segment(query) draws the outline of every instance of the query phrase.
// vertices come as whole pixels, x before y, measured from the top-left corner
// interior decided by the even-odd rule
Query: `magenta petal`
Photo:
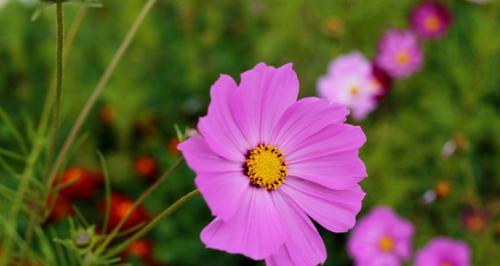
[[[384,255],[376,257],[375,257],[367,261],[369,262],[365,264],[367,265],[374,266],[399,266],[403,264],[403,263],[400,262],[397,257],[389,255]]]
[[[288,254],[288,249],[283,245],[277,253],[266,259],[266,266],[284,266],[295,265],[289,253]]]
[[[277,202],[278,208],[283,216],[286,223],[289,237],[285,244],[285,248],[280,249],[279,251],[268,258],[266,260],[267,265],[279,266],[298,265],[316,265],[324,263],[327,255],[325,246],[321,237],[313,224],[310,220],[299,208],[295,203],[286,198],[283,198]]]
[[[287,166],[289,175],[317,183],[332,189],[349,189],[361,181],[365,177],[367,176],[365,166],[361,159],[359,158],[357,150],[353,150],[330,155],[315,159],[291,163]]]
[[[297,145],[299,145],[311,136],[331,124],[338,123],[345,121],[348,112],[344,105],[332,104],[325,100],[311,97],[301,99],[289,107],[278,122],[278,124],[273,133],[273,138],[271,142],[279,147],[285,154],[289,154],[291,151],[295,150]]]
[[[228,159],[242,162],[247,151],[250,148],[248,143],[243,136],[240,129],[234,119],[229,107],[230,99],[236,91],[237,86],[233,79],[226,75],[221,75],[211,88],[211,102],[209,106],[207,115],[199,120],[198,129],[212,150],[218,154]]]
[[[222,174],[219,173],[210,175],[206,174],[198,175],[195,181],[197,186],[209,207],[213,215],[219,217],[223,220],[226,221],[233,217],[242,203],[242,199],[246,190],[249,188],[250,184],[247,177],[241,172],[230,172]]]
[[[333,190],[307,181],[292,177],[288,177],[281,190],[296,202],[300,207],[304,211],[314,220],[330,231],[335,232],[345,232],[352,228],[356,221],[356,214],[360,211],[363,199],[365,194],[358,185],[346,190]]]
[[[246,72],[241,75],[241,82],[232,99],[231,106],[235,118],[243,133],[253,148],[262,143],[268,143],[272,132],[278,121],[285,110],[296,101],[298,96],[299,86],[298,78],[292,67],[292,64],[288,64],[276,69],[261,63],[252,69]]]
[[[275,205],[279,194],[275,192],[271,192],[262,189],[249,186],[245,191],[243,199],[236,214],[229,221],[224,221],[220,218],[215,219],[201,232],[201,239],[207,247],[225,251],[229,253],[235,253],[242,254],[256,260],[262,260],[277,252],[280,247],[285,241],[287,236],[284,227],[284,222],[281,213],[282,211]]]
[[[214,153],[210,148],[202,137],[198,136],[194,136],[179,144],[178,147],[182,153],[189,167],[194,170],[197,174],[204,173],[222,173],[227,172],[244,171],[241,163],[230,161]]]
[[[334,124],[327,127],[306,139],[305,141],[295,146],[295,150],[290,152],[286,158],[289,163],[298,162],[302,160],[311,160],[333,154],[337,154],[345,151],[358,150],[366,142],[366,137],[360,127],[346,124]]]

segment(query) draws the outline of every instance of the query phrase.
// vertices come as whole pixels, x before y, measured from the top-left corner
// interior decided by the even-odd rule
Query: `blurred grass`
[[[239,80],[239,73],[262,61],[276,66],[292,61],[301,81],[301,96],[314,95],[316,79],[325,72],[328,61],[342,53],[358,49],[370,57],[375,55],[378,39],[388,27],[406,27],[408,10],[419,1],[401,0],[277,1],[223,0],[215,1],[186,0],[182,1],[159,1],[148,17],[105,91],[84,130],[92,136],[74,152],[70,162],[98,168],[96,149],[103,150],[108,161],[113,188],[135,198],[148,184],[133,172],[133,159],[141,153],[153,154],[164,170],[175,161],[175,153],[166,149],[166,143],[175,136],[173,124],[195,127],[197,117],[204,114],[209,100],[209,87],[220,73],[227,73]],[[397,81],[390,95],[362,125],[368,136],[368,142],[361,154],[367,165],[369,176],[362,184],[367,194],[362,213],[379,204],[391,205],[402,215],[411,219],[417,227],[415,246],[421,248],[432,236],[445,235],[466,240],[473,247],[474,265],[494,265],[499,261],[500,165],[500,31],[500,6],[497,2],[481,6],[458,0],[446,1],[454,15],[454,23],[448,35],[442,40],[425,43],[426,61],[424,69],[408,79]],[[11,0],[0,11],[0,104],[13,118],[16,125],[23,127],[25,119],[37,121],[54,66],[55,20],[53,7],[47,8],[35,22],[29,21],[33,10]],[[58,139],[60,144],[144,1],[103,0],[103,8],[89,10],[67,61],[63,97],[62,129]],[[199,197],[160,225],[150,236],[155,242],[156,257],[173,265],[251,265],[255,264],[241,257],[204,249],[197,235],[210,219],[210,213]],[[185,166],[146,202],[149,211],[157,213],[193,187],[193,175]],[[345,248],[345,236],[323,232],[329,249],[328,265],[350,265]],[[462,212],[469,208],[484,210],[489,214],[485,229],[479,233],[470,232],[462,225]],[[438,180],[448,180],[453,188],[450,195],[429,205],[419,204],[421,196],[433,188]],[[458,136],[464,139],[467,147],[448,158],[442,155],[443,144]],[[99,117],[99,109],[109,106],[118,114],[111,125],[104,125]],[[78,204],[95,221],[99,221],[96,199]],[[0,124],[0,147],[15,148],[4,124]],[[65,6],[67,26],[75,15],[78,6],[71,4]]]

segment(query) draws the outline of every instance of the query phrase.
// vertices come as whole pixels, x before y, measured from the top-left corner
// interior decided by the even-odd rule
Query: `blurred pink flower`
[[[442,237],[437,237],[432,240],[423,248],[417,252],[415,261],[414,266],[432,266],[434,265],[439,266],[470,266],[470,251],[468,245],[461,241],[456,241],[448,238]]]
[[[358,184],[367,174],[363,163],[357,153],[365,141],[365,136],[361,128],[344,123],[348,111],[344,106],[316,98],[297,99],[299,91],[299,82],[291,64],[276,68],[261,64],[241,75],[241,82],[238,86],[231,77],[222,74],[211,88],[211,100],[207,115],[199,120],[198,127],[201,136],[193,136],[179,145],[188,165],[196,174],[195,182],[215,218],[201,233],[201,239],[207,247],[237,254],[242,254],[255,260],[266,260],[268,265],[317,265],[326,261],[326,248],[310,217],[332,232],[346,232],[355,225],[355,215],[359,212],[365,194]]]
[[[357,224],[348,242],[348,252],[358,266],[374,266],[378,265],[391,266],[402,265],[404,261],[408,260],[411,255],[411,243],[414,232],[414,226],[408,221],[399,217],[393,210],[385,207],[376,207],[361,220]]]
[[[418,36],[423,38],[430,39],[440,38],[446,33],[450,26],[452,21],[452,17],[450,12],[446,6],[442,4],[435,2],[428,1],[424,1],[413,9],[410,16],[410,23],[413,30]]]
[[[318,92],[319,96],[333,103],[340,103],[345,105],[351,110],[353,118],[357,120],[363,120],[369,113],[375,109],[377,102],[375,98],[381,89],[375,81],[372,72],[372,65],[360,52],[354,52],[349,54],[341,56],[332,61],[329,66],[327,75],[322,77],[318,81]]]
[[[376,64],[393,77],[401,78],[409,76],[421,68],[423,60],[423,54],[416,37],[411,31],[400,31],[392,29],[386,32],[379,44],[378,53],[375,60]]]

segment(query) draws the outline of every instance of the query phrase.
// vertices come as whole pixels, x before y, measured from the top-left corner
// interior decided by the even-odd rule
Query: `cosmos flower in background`
[[[470,251],[468,245],[461,241],[458,241],[443,237],[437,237],[430,241],[427,245],[417,252],[415,261],[414,266],[432,266],[434,265],[439,266],[471,266],[470,257]]]
[[[391,209],[384,207],[375,207],[372,211],[359,221],[357,225],[354,229],[348,243],[348,252],[355,262],[355,265],[362,266],[380,265],[393,266],[402,265],[404,261],[408,260],[411,255],[411,244],[414,231],[413,225],[408,221],[400,217]]]
[[[452,21],[452,17],[450,12],[446,6],[442,4],[435,2],[428,1],[424,1],[413,9],[410,16],[410,22],[412,30],[420,37],[426,39],[434,39],[441,38],[448,30],[450,26]]]
[[[109,230],[114,229],[119,224],[121,220],[125,218],[128,213],[131,209],[134,203],[131,199],[123,195],[116,193],[112,193],[110,199],[110,209],[108,225]],[[125,231],[129,229],[139,225],[148,222],[149,216],[145,209],[141,206],[139,206],[133,210],[131,214],[124,224],[120,230]],[[103,199],[100,204],[100,210],[102,214],[106,210],[106,206],[105,199]]]
[[[364,164],[358,156],[359,149],[365,141],[365,136],[361,128],[344,123],[348,111],[343,105],[330,103],[325,100],[311,97],[298,100],[299,82],[291,64],[276,68],[261,63],[241,75],[241,81],[238,86],[230,76],[222,75],[211,88],[211,102],[206,116],[201,118],[198,123],[199,136],[194,136],[178,145],[189,166],[196,174],[195,182],[215,218],[201,233],[201,240],[207,247],[235,254],[241,254],[256,260],[266,260],[267,265],[317,265],[325,262],[327,254],[324,244],[311,219],[333,232],[345,232],[354,226],[356,215],[359,211],[365,194],[357,184],[367,175]]]
[[[60,192],[60,194],[68,199],[87,199],[93,196],[98,188],[103,182],[103,178],[102,174],[81,166],[72,166],[67,169],[56,183],[56,184],[65,186]]]
[[[352,117],[357,120],[363,120],[369,113],[375,109],[377,104],[376,95],[382,91],[379,83],[375,82],[372,72],[372,65],[360,52],[355,52],[338,57],[331,62],[328,68],[328,72],[326,76],[320,77],[317,87],[319,96],[333,103],[338,103],[346,105],[352,113]]]
[[[421,68],[423,61],[423,53],[417,39],[416,35],[410,31],[402,31],[393,29],[389,29],[385,34],[379,44],[378,49],[378,53],[375,59],[376,64],[394,78],[404,78],[409,76]]]

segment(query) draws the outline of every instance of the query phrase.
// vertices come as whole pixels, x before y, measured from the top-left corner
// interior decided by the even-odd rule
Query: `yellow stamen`
[[[441,22],[439,18],[435,15],[432,15],[426,18],[424,23],[427,30],[433,32],[439,30],[439,29],[441,26]]]
[[[360,91],[358,87],[356,86],[351,86],[349,89],[349,93],[351,96],[355,96],[358,95],[359,91]]]
[[[284,159],[284,154],[277,148],[271,145],[264,145],[262,144],[251,150],[246,161],[246,170],[252,184],[259,186],[268,190],[274,190],[284,183],[286,175],[288,175],[286,166],[287,164]]]
[[[410,60],[410,55],[405,51],[401,51],[396,54],[396,63],[401,66],[404,66],[408,64]]]
[[[384,236],[380,239],[379,243],[379,247],[382,251],[387,252],[389,252],[393,250],[394,246],[394,242],[392,238],[388,236]]]
[[[441,261],[440,266],[452,266],[454,265],[450,262],[446,261],[442,262]]]

